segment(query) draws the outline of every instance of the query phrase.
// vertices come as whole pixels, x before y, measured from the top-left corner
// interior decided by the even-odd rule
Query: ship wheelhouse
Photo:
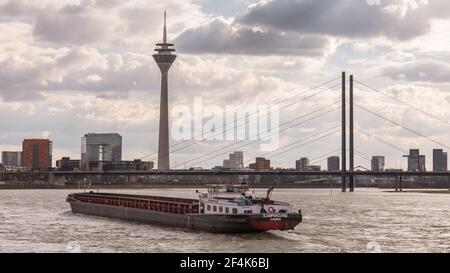
[[[280,213],[289,213],[294,211],[292,207],[287,203],[273,201],[268,198],[255,198],[249,190],[248,185],[207,185],[207,193],[202,193],[199,195],[200,207],[200,213],[207,214],[223,215],[224,214],[254,214],[267,213],[271,214]]]

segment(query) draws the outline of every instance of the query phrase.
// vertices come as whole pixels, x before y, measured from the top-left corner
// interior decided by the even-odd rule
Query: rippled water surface
[[[356,193],[342,193],[337,190],[276,189],[272,197],[276,200],[284,200],[294,204],[296,209],[303,209],[304,221],[292,232],[269,232],[260,234],[222,235],[202,233],[77,214],[72,214],[65,198],[70,191],[66,190],[32,190],[0,191],[0,252],[176,252],[373,252],[450,252],[450,194],[390,193],[379,190],[357,189]],[[160,189],[156,190],[107,190],[113,192],[196,198],[195,190],[183,189]],[[263,196],[264,192],[257,191],[258,195]]]

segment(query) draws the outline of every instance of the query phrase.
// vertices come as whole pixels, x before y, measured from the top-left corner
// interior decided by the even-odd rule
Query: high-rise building
[[[226,169],[229,169],[230,167],[230,160],[229,159],[225,159],[224,161],[223,159],[223,166],[222,167]]]
[[[383,172],[385,167],[385,157],[383,156],[373,156],[371,162],[371,171],[374,172]]]
[[[230,168],[234,170],[239,169],[243,169],[243,152],[241,151],[235,151],[234,153],[230,154],[229,155],[229,160]]]
[[[177,56],[173,52],[175,51],[174,44],[167,42],[166,17],[166,12],[164,12],[163,42],[156,44],[156,48],[155,51],[159,53],[153,55],[154,59],[161,71],[161,88],[160,111],[159,136],[158,157],[158,170],[165,171],[170,169],[169,148],[169,127],[168,104],[168,73],[170,68],[175,61]]]
[[[44,170],[48,169],[52,167],[52,142],[47,139],[24,139],[22,146],[22,166],[28,168],[36,170]]]
[[[447,152],[445,152],[441,149],[434,149],[433,152],[433,172],[447,172],[448,170],[448,164],[447,160],[448,160]]]
[[[408,171],[412,172],[416,171],[425,172],[426,170],[426,166],[425,155],[420,155],[420,150],[418,149],[410,149],[409,155],[405,155],[405,156],[408,160]]]
[[[327,170],[330,172],[336,172],[340,171],[341,167],[340,166],[340,157],[338,156],[332,156],[327,158]]]
[[[308,172],[313,171],[313,172],[317,171],[321,171],[321,168],[323,168],[319,165],[310,165],[310,160],[308,159],[310,158],[304,157],[299,160],[296,161],[296,170],[299,171],[303,171]]]
[[[310,162],[309,158],[305,157],[304,157],[299,160],[296,161],[296,170],[299,171],[306,171],[310,170],[307,168],[310,166]]]
[[[61,159],[56,161],[56,168],[61,171],[72,171],[79,170],[80,168],[80,160],[74,160],[69,158],[71,157],[62,157]]]
[[[255,163],[250,164],[249,168],[253,170],[260,171],[266,170],[270,170],[271,168],[271,164],[270,160],[264,159],[266,158],[259,157],[257,158]]]
[[[117,133],[110,133],[100,134],[90,133],[84,135],[81,140],[81,156],[82,164],[88,164],[89,162],[106,161],[121,161],[122,157],[122,136]]]
[[[3,151],[2,154],[2,161],[3,165],[10,167],[21,167],[22,165],[22,152],[18,151]]]

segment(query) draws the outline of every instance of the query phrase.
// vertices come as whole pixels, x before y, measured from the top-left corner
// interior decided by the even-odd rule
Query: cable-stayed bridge
[[[396,182],[396,187],[402,189],[404,177],[446,177],[450,180],[450,172],[419,172],[391,171],[383,172],[355,171],[355,156],[370,163],[371,159],[360,147],[355,148],[355,131],[366,136],[390,149],[406,154],[407,149],[380,136],[368,132],[361,128],[355,128],[355,108],[373,117],[420,138],[441,148],[450,149],[450,146],[428,135],[419,129],[404,125],[402,122],[385,116],[381,113],[373,110],[369,106],[354,102],[354,94],[356,89],[370,92],[384,96],[399,106],[448,126],[450,125],[448,121],[417,106],[413,105],[361,81],[355,80],[352,74],[348,80],[344,71],[341,76],[316,85],[309,89],[297,93],[286,98],[275,99],[274,104],[284,109],[307,102],[313,102],[328,92],[340,94],[334,101],[315,110],[299,114],[280,124],[278,130],[282,133],[316,121],[325,116],[340,116],[340,122],[325,128],[319,128],[310,133],[280,147],[273,151],[261,153],[257,156],[271,159],[283,156],[306,147],[313,147],[327,141],[333,136],[340,136],[341,141],[340,145],[336,144],[333,150],[315,157],[311,160],[311,164],[317,164],[326,160],[328,156],[340,153],[341,159],[341,171],[333,172],[304,172],[284,170],[262,171],[250,171],[246,170],[230,171],[206,170],[187,170],[193,167],[200,166],[218,159],[231,152],[249,147],[262,140],[251,140],[247,139],[236,141],[219,148],[197,155],[176,165],[185,167],[181,170],[140,172],[104,172],[100,171],[80,172],[44,172],[4,173],[3,176],[12,176],[16,175],[27,176],[44,176],[56,178],[75,176],[77,177],[106,175],[111,176],[134,176],[139,175],[160,176],[189,175],[218,176],[292,176],[307,177],[312,176],[341,177],[342,191],[354,191],[355,186],[354,178],[361,176],[386,177],[394,178]],[[186,140],[174,144],[169,147],[169,153],[174,154],[190,148],[195,148],[201,141]],[[259,114],[243,118],[248,120],[239,120],[231,122],[240,122],[238,126],[245,126],[251,121],[257,119]],[[154,152],[141,157],[140,159],[156,160],[158,153]],[[228,123],[221,128],[215,128],[215,132],[228,128]],[[215,135],[224,134],[219,132]],[[248,163],[250,159],[243,163]]]

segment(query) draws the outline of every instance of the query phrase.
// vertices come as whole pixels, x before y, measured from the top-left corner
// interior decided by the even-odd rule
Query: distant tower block
[[[169,148],[169,130],[168,107],[168,73],[171,66],[174,62],[177,56],[171,53],[175,51],[173,44],[167,42],[166,17],[166,12],[164,12],[163,42],[156,44],[155,51],[159,53],[153,55],[153,56],[161,71],[161,90],[160,113],[159,136],[158,161],[158,171],[166,171],[170,169]]]

